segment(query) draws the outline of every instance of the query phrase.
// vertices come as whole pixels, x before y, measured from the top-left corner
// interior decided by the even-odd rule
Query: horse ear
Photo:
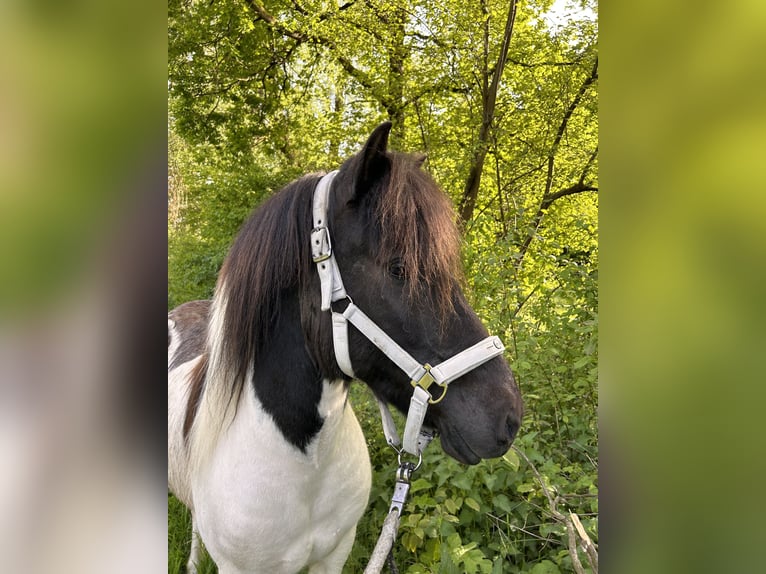
[[[360,161],[356,181],[355,195],[357,198],[364,194],[370,188],[373,183],[384,175],[390,164],[386,154],[389,134],[393,124],[389,120],[379,125],[371,134],[360,153]]]

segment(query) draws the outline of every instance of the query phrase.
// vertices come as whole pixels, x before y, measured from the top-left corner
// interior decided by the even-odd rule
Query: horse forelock
[[[396,258],[400,260],[408,275],[409,298],[415,303],[423,297],[431,298],[442,321],[454,308],[454,289],[462,282],[462,269],[460,259],[460,235],[456,224],[453,206],[447,195],[441,190],[431,176],[420,167],[422,160],[419,156],[389,153],[391,167],[388,184],[379,194],[375,208],[380,235],[379,262],[384,265]]]

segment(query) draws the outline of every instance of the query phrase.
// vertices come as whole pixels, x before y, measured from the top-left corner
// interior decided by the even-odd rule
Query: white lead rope
[[[410,404],[402,442],[403,450],[418,457],[435,434],[423,428],[423,423],[429,404],[437,403],[444,397],[449,383],[502,353],[505,347],[498,337],[490,336],[467,349],[433,367],[418,362],[354,304],[344,288],[339,268],[333,252],[328,226],[328,208],[331,183],[337,174],[337,170],[322,177],[314,192],[312,211],[313,228],[311,232],[311,243],[312,257],[317,267],[321,288],[321,309],[332,313],[333,346],[339,368],[348,376],[354,377],[349,351],[348,322],[352,324],[410,378],[414,389]],[[385,403],[378,401],[387,441],[394,447],[399,447],[399,439],[390,411]],[[348,304],[344,311],[338,312],[332,309],[332,303],[347,299]],[[429,389],[434,383],[442,388],[439,398],[434,398]]]
[[[379,538],[373,550],[368,563],[363,574],[378,574],[381,572],[385,562],[390,553],[399,528],[400,519],[400,515],[399,511],[390,511],[384,521]]]

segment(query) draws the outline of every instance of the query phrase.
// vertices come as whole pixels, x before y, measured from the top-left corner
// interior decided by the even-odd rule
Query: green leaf
[[[589,363],[592,359],[591,357],[586,355],[575,361],[573,365],[574,368],[580,368],[584,366]]]
[[[472,478],[467,472],[456,476],[452,477],[452,484],[456,487],[466,491],[470,490],[472,485]]]
[[[433,485],[429,481],[424,478],[419,478],[412,482],[410,488],[410,492],[413,493],[426,489],[431,488]]]
[[[518,455],[515,451],[511,449],[502,457],[503,461],[514,471],[518,471],[520,465],[520,461]]]
[[[492,501],[494,507],[500,510],[506,514],[510,514],[512,510],[512,506],[510,500],[506,495],[501,493],[495,496]]]
[[[532,569],[530,570],[530,574],[560,574],[560,571],[556,564],[551,561],[546,559],[534,565]]]

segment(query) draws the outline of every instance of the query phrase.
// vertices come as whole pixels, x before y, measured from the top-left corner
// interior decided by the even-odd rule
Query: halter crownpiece
[[[354,374],[350,358],[348,339],[348,321],[355,327],[409,377],[414,388],[406,421],[402,445],[403,450],[418,457],[436,433],[423,428],[423,423],[429,404],[434,404],[442,400],[451,382],[504,352],[505,348],[499,337],[490,336],[435,366],[420,363],[401,347],[358,307],[354,303],[345,290],[338,265],[332,249],[327,219],[329,195],[332,182],[339,171],[335,170],[322,177],[314,190],[312,211],[313,227],[311,234],[312,258],[317,267],[321,288],[321,310],[332,312],[333,345],[337,363],[343,373],[353,378]],[[382,401],[378,400],[385,435],[389,444],[397,448],[400,444],[393,419],[387,405]],[[347,307],[341,312],[333,310],[332,303],[342,300],[348,301]],[[435,398],[429,389],[435,384],[442,389]]]

